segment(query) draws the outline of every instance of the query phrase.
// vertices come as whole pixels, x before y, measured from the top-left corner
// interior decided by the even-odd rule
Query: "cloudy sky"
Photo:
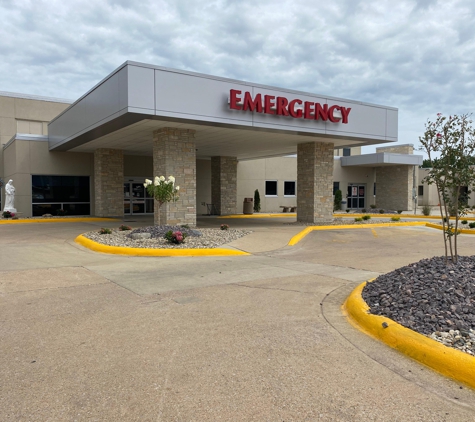
[[[0,0],[0,91],[4,91],[76,99],[127,59],[265,84],[392,106],[399,108],[399,142],[417,144],[426,120],[439,112],[448,114],[475,112],[475,2],[471,0],[342,0],[325,1],[293,0],[174,0],[135,1],[123,0]]]

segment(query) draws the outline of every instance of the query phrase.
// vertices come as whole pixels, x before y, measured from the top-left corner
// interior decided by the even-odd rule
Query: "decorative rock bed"
[[[379,277],[374,281],[367,284],[363,290],[362,296],[370,308],[371,314],[385,316],[408,328],[425,335],[446,345],[460,350],[475,356],[475,256],[460,256],[457,264],[446,265],[442,256],[423,260],[395,270]]]
[[[112,234],[99,234],[99,231],[88,232],[82,235],[98,243],[110,246],[140,248],[160,248],[181,249],[196,248],[200,249],[215,248],[231,242],[251,233],[253,231],[246,230],[230,229],[226,230],[214,229],[194,229],[178,226],[149,226],[126,231],[112,230]],[[184,242],[180,244],[171,244],[163,237],[168,230],[185,232],[187,236]],[[139,237],[134,239],[132,237]]]

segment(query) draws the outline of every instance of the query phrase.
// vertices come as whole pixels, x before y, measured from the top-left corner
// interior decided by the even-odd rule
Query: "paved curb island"
[[[465,384],[475,389],[475,358],[465,353],[449,347],[405,327],[386,317],[369,314],[369,307],[362,297],[362,291],[367,282],[364,282],[354,289],[341,308],[351,324],[361,331],[385,343],[391,347],[399,351],[442,374]],[[384,323],[388,324],[386,328],[382,327]]]
[[[80,235],[75,238],[75,242],[87,248],[96,252],[111,254],[115,254],[133,256],[151,256],[160,257],[183,256],[191,257],[194,256],[227,256],[250,255],[249,253],[233,249],[220,248],[198,249],[153,249],[141,248],[121,247],[104,245],[89,239],[81,235]]]

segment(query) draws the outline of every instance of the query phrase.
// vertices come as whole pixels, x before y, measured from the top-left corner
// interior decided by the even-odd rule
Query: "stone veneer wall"
[[[219,215],[224,215],[235,214],[237,211],[237,164],[238,162],[236,157],[215,156],[211,158],[211,199]]]
[[[383,152],[388,153],[409,154],[413,154],[413,152],[414,148],[412,144],[407,144],[405,145],[399,145],[383,147],[377,147],[376,150],[377,153]]]
[[[333,176],[334,154],[334,143],[321,143],[313,142],[311,143],[299,144],[297,148],[297,221],[315,223],[313,222],[330,221],[333,219]]]
[[[94,151],[94,175],[95,197],[95,215],[101,217],[122,217],[124,214],[123,181],[124,183],[124,158],[122,150],[101,148]]]
[[[376,167],[376,204],[377,208],[382,208],[388,210],[410,210],[413,208],[412,201],[413,175],[413,166],[400,165],[394,166]]]
[[[154,172],[153,176],[174,176],[176,180],[175,184],[180,186],[179,197],[178,201],[165,204],[160,208],[160,216],[156,202],[154,209],[154,218],[155,224],[168,225],[187,224],[191,226],[196,226],[196,145],[194,137],[195,130],[186,130],[169,127],[166,127],[153,132],[153,168]]]

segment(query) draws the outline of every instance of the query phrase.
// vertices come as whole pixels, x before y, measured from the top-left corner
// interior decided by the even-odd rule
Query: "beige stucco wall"
[[[37,141],[15,140],[6,147],[4,151],[4,181],[12,180],[16,190],[15,199],[15,208],[25,216],[31,216],[32,188],[31,179],[31,175],[56,175],[89,176],[90,180],[91,198],[94,197],[93,169],[94,167],[93,154],[83,153],[57,152],[50,152],[48,149],[48,142],[44,141]],[[91,214],[94,214],[94,209],[92,201],[91,204]],[[1,193],[4,195],[4,188]]]
[[[4,158],[4,151],[3,147],[17,132],[20,133],[19,129],[28,134],[47,135],[47,123],[69,106],[69,103],[64,103],[52,101],[47,101],[0,95],[0,178],[6,179],[16,173],[16,168],[21,169],[26,159],[22,153],[26,147],[22,146],[18,146],[18,154],[15,146],[10,151],[9,159]],[[24,173],[22,169],[18,174],[18,181],[26,176],[19,176]],[[19,163],[11,160],[12,155],[20,159]],[[4,197],[4,191],[2,188],[2,202]],[[12,170],[12,166],[17,167]]]
[[[427,205],[436,207],[439,203],[439,200],[436,187],[435,185],[429,185],[422,180],[427,176],[429,169],[425,168],[419,168],[416,173],[417,177],[417,186],[423,186],[423,195],[418,195],[418,206],[422,206]],[[475,187],[471,187],[472,192],[470,195],[468,203],[469,206],[475,206]]]
[[[261,212],[279,212],[283,210],[279,206],[296,206],[296,197],[284,197],[283,193],[284,185],[284,181],[297,181],[297,157],[279,157],[258,160],[239,161],[238,166],[238,184],[237,188],[238,204],[238,212],[242,212],[242,204],[245,197],[254,197],[254,190],[259,189],[261,200]],[[374,202],[373,197],[373,186],[375,178],[375,172],[374,168],[361,167],[341,167],[341,163],[339,158],[335,158],[334,165],[333,180],[340,183],[340,188],[344,199],[346,196],[348,184],[358,184],[366,186],[365,208]],[[278,197],[265,197],[265,180],[278,180]]]
[[[248,197],[253,198],[255,189],[259,190],[261,201],[261,212],[282,212],[281,206],[297,206],[296,197],[284,197],[284,181],[297,181],[297,161],[296,157],[276,157],[276,158],[242,161],[238,162],[237,203],[238,212],[242,212],[244,198]],[[276,180],[278,197],[265,197],[265,180]]]

